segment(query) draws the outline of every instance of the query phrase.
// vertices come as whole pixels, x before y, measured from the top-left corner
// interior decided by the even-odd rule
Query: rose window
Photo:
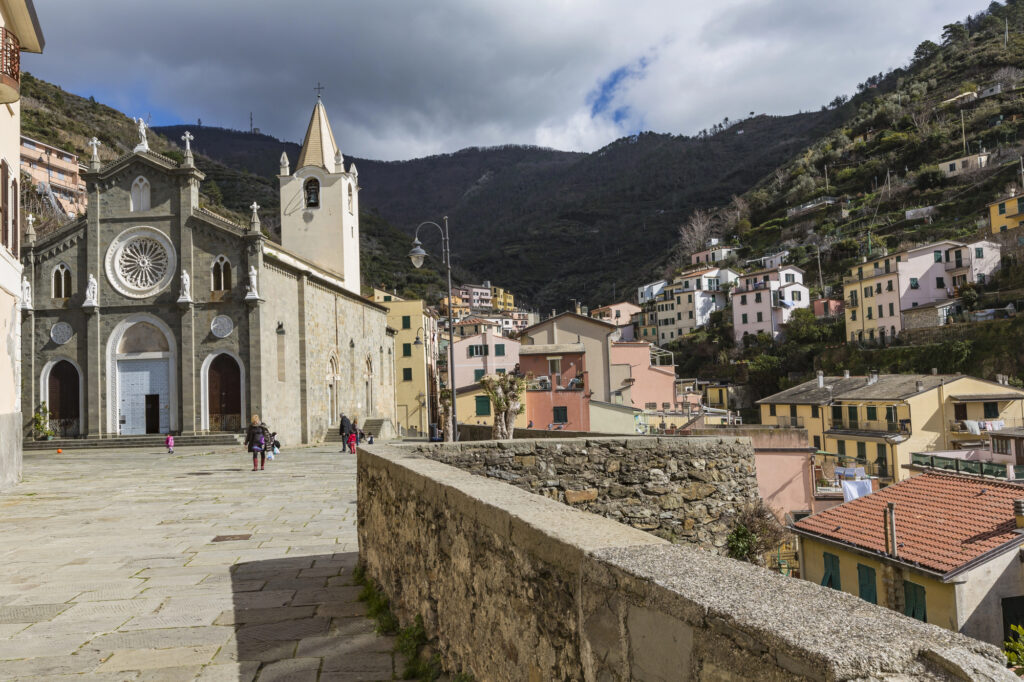
[[[145,298],[156,294],[166,289],[173,279],[177,263],[174,247],[167,235],[153,227],[141,226],[124,230],[113,239],[105,257],[105,268],[108,280],[116,291],[130,298]]]
[[[168,270],[168,256],[162,245],[154,239],[146,238],[137,238],[126,244],[119,254],[118,265],[119,273],[126,282],[137,289],[148,289],[159,283]]]

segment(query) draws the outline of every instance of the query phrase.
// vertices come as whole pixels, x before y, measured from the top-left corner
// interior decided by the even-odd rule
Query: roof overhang
[[[3,0],[1,5],[3,9],[3,15],[9,28],[18,38],[22,51],[41,54],[45,46],[45,41],[34,5],[33,0]]]
[[[980,402],[1003,401],[1014,401],[1024,399],[1024,395],[1006,394],[968,394],[964,395],[953,395],[949,398],[955,402]]]

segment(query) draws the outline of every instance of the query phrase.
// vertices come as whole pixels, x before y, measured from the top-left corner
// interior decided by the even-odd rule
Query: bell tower
[[[332,272],[343,281],[345,288],[358,295],[361,293],[360,280],[358,176],[354,162],[346,172],[343,156],[335,141],[322,100],[318,95],[293,174],[286,154],[282,154],[279,178],[281,234],[282,247]]]

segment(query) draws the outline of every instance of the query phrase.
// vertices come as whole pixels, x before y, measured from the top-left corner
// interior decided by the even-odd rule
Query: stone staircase
[[[389,419],[367,419],[361,427],[362,430],[366,436],[372,435],[376,440],[380,439],[383,432],[385,438],[394,437],[394,430]],[[343,444],[343,438],[338,432],[338,424],[328,428],[324,436],[323,443],[332,443]]]
[[[102,438],[67,438],[48,440],[24,440],[23,450],[45,450],[54,451],[58,449],[74,450],[93,449],[152,448],[163,448],[166,436],[161,434]],[[175,447],[219,447],[241,445],[244,440],[244,435],[240,433],[215,433],[189,436],[175,435]]]

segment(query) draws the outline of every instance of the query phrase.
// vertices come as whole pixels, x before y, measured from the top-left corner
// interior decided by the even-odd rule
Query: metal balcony
[[[5,28],[0,28],[0,103],[12,103],[18,101],[20,97],[20,45],[16,36]]]

